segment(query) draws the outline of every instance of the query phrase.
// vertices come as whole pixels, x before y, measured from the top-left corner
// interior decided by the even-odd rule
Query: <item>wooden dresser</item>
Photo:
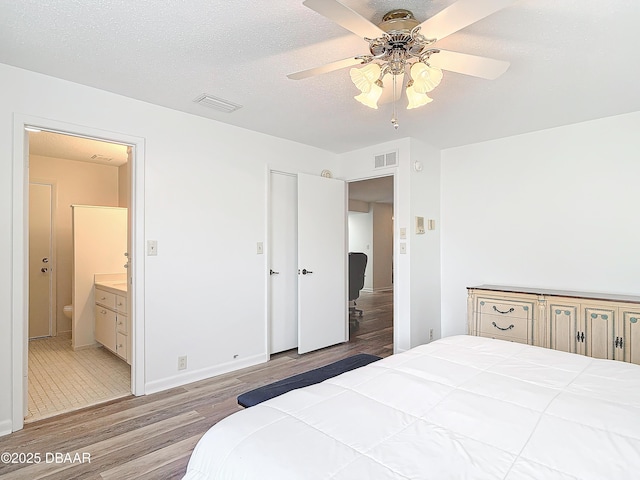
[[[490,285],[468,287],[468,330],[470,334],[530,344],[594,357],[625,361],[640,364],[640,296],[623,295]]]

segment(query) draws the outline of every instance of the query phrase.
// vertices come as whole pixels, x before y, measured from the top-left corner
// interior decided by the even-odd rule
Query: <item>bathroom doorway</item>
[[[131,146],[51,131],[28,131],[29,165],[29,267],[28,380],[25,422],[30,422],[131,394],[131,367],[127,362],[93,340],[78,346],[74,340],[74,315],[88,317],[88,327],[93,331],[93,312],[74,312],[73,298],[78,275],[74,273],[74,253],[77,249],[71,205],[129,208],[131,195],[130,168]],[[127,262],[127,252],[122,252],[121,272]],[[126,273],[122,273],[123,281],[128,284]],[[109,274],[113,272],[99,271],[95,274]],[[84,250],[91,250],[90,246],[83,245]]]

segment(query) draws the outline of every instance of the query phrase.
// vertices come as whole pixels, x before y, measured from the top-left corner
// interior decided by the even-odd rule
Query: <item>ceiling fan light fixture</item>
[[[410,80],[405,90],[408,102],[407,110],[417,108],[427,104],[433,101],[433,99],[429,97],[424,93],[416,91],[414,80]]]
[[[368,93],[372,87],[380,79],[381,73],[381,67],[376,63],[370,63],[361,68],[352,68],[350,71],[350,75],[353,83],[362,93]]]
[[[440,84],[443,77],[443,73],[441,69],[434,67],[422,62],[415,62],[411,67],[410,71],[413,82],[413,89],[419,93],[426,93],[431,91]]]
[[[508,6],[518,0],[449,0],[453,3],[421,23],[416,19],[411,11],[404,9],[395,9],[386,13],[379,24],[374,24],[338,0],[304,0],[304,5],[364,39],[369,45],[369,54],[355,56],[314,68],[291,74],[287,77],[296,80],[330,72],[359,64],[365,67],[350,69],[351,80],[362,93],[353,98],[369,107],[377,110],[383,87],[382,80],[388,74],[393,78],[393,106],[392,125],[397,129],[397,88],[402,88],[405,74],[410,78],[406,90],[409,109],[417,108],[433,101],[426,94],[438,86],[443,78],[442,69],[488,79],[495,79],[504,73],[509,66],[508,62],[438,49],[430,47],[440,40]],[[438,55],[436,64],[441,68],[433,67],[429,64],[431,55]]]
[[[359,95],[355,96],[354,99],[366,106],[375,109],[379,108],[378,107],[377,103],[382,94],[383,85],[382,81],[378,80],[371,85],[368,92],[363,92]]]

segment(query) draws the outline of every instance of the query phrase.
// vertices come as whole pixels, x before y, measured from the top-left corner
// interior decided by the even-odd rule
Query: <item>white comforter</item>
[[[185,480],[218,480],[407,479],[534,479],[549,480],[562,479],[625,480],[640,479],[640,366],[615,361],[599,360],[552,350],[472,336],[459,336],[446,338],[379,361],[311,387],[296,390],[230,416],[212,427],[198,443],[190,460]]]

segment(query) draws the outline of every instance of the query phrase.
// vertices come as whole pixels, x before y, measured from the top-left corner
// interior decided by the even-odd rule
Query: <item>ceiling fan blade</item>
[[[286,75],[290,79],[297,80],[327,73],[351,66],[362,64],[363,60],[352,57],[347,59],[337,61],[321,66],[310,69],[297,72]]]
[[[315,11],[362,38],[376,38],[384,35],[384,32],[377,26],[372,23],[350,8],[342,4],[336,0],[306,0],[302,3],[309,8]]]
[[[518,0],[459,0],[422,23],[420,33],[429,39],[433,38],[439,40],[468,26],[516,2]]]
[[[441,50],[437,53],[432,54],[428,61],[430,65],[445,70],[477,77],[492,80],[497,78],[505,72],[511,64],[508,62],[489,58],[449,51]]]

